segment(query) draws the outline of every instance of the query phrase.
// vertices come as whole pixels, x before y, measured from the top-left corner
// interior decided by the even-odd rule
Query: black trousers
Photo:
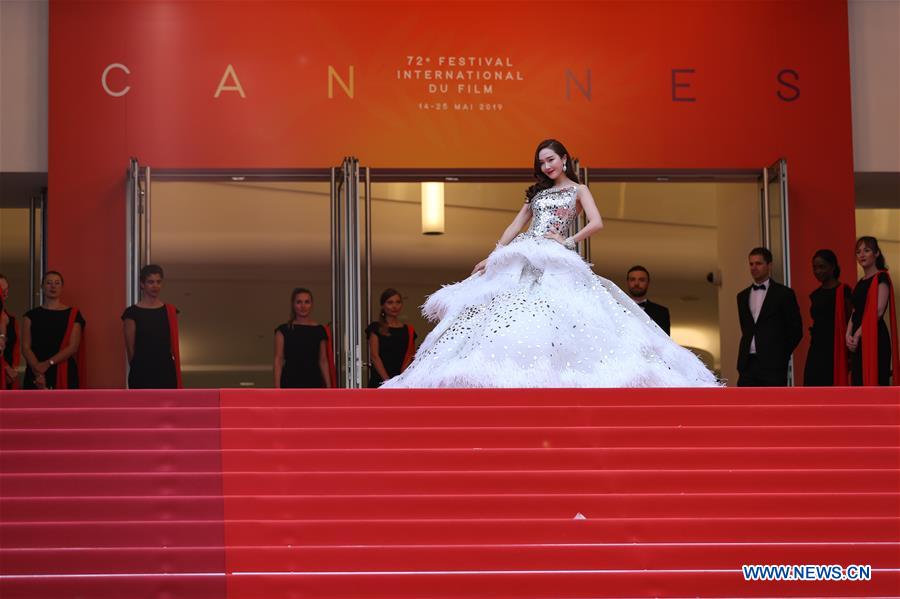
[[[761,366],[758,357],[752,353],[749,357],[743,370],[739,372],[739,376],[737,384],[738,387],[783,387],[787,386],[787,364],[780,368],[765,368]]]

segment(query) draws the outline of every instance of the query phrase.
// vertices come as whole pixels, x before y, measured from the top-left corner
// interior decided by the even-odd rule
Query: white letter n
[[[334,81],[336,80],[349,98],[354,99],[354,65],[349,65],[349,86],[345,83],[337,73],[333,66],[329,65],[328,68],[328,99],[334,99]]]

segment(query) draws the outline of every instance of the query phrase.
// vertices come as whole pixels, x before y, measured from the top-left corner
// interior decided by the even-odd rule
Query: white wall
[[[46,172],[48,150],[48,0],[1,0],[0,5],[0,172]]]
[[[859,172],[900,172],[900,0],[848,0],[849,19],[854,153],[854,171]]]

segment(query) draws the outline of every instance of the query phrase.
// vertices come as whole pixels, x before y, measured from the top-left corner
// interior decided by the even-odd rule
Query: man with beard
[[[670,314],[668,308],[664,306],[653,302],[647,299],[647,294],[649,287],[650,276],[648,271],[645,267],[638,265],[634,265],[627,273],[627,284],[629,295],[666,334],[670,336]]]

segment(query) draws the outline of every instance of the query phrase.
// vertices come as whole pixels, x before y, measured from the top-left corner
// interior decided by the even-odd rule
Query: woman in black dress
[[[369,347],[369,354],[371,363],[368,387],[377,388],[386,380],[402,373],[413,360],[415,353],[415,340],[417,336],[412,326],[402,324],[399,319],[403,304],[400,292],[390,288],[382,292],[380,299],[381,310],[379,320],[370,324],[366,330]]]
[[[163,270],[159,265],[152,264],[142,267],[140,275],[141,298],[138,303],[127,308],[122,315],[126,351],[129,365],[128,389],[168,389],[181,388],[180,356],[178,346],[177,310],[170,304],[163,303],[160,298],[164,276]]]
[[[876,238],[865,235],[856,242],[856,258],[864,273],[854,289],[852,296],[853,310],[846,334],[847,347],[852,353],[851,383],[855,386],[889,386],[892,369],[895,376],[900,376],[900,371],[897,347],[897,326],[893,286],[887,271],[887,267]],[[890,334],[884,319],[886,310],[890,311],[891,329]]]
[[[813,274],[820,283],[819,287],[810,294],[812,326],[810,327],[811,341],[804,372],[804,386],[844,386],[848,384],[848,374],[847,353],[844,335],[851,310],[851,292],[849,287],[840,282],[840,268],[834,251],[823,249],[816,252],[812,260]],[[836,298],[842,298],[837,303]]]
[[[275,331],[274,372],[274,388],[326,388],[331,386],[327,345],[327,334],[325,328],[314,321],[311,317],[313,306],[313,297],[310,290],[303,288],[295,288],[291,295],[291,312],[288,322],[279,326]]]
[[[0,273],[0,389],[11,389],[16,387],[17,375],[17,369],[19,361],[19,342],[18,325],[15,318],[8,311],[6,303],[9,295],[9,286],[8,279]]]
[[[42,280],[43,298],[42,305],[25,313],[22,328],[22,353],[27,365],[24,382],[24,389],[76,389],[80,386],[79,366],[84,367],[74,358],[82,346],[83,333],[86,322],[77,308],[65,306],[60,300],[64,283],[62,275],[56,271],[48,271]]]

